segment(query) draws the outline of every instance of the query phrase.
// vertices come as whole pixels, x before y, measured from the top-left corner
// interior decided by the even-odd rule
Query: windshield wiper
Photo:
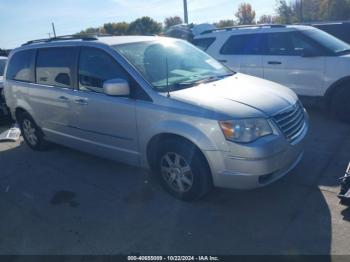
[[[161,92],[169,92],[184,89],[182,88],[187,88],[206,83],[217,81],[233,75],[237,73],[233,72],[231,73],[220,75],[215,75],[203,78],[193,81],[188,81],[178,82],[166,85],[153,86]],[[163,89],[165,90],[160,90]]]

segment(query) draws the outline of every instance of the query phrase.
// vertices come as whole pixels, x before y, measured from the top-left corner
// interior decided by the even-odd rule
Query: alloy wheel
[[[193,182],[193,174],[190,166],[184,158],[180,155],[178,153],[168,152],[161,159],[161,172],[163,177],[165,181],[171,189],[177,192],[182,193],[188,192],[192,188]]]
[[[38,142],[38,137],[36,135],[36,130],[33,126],[32,122],[30,120],[26,119],[24,119],[22,125],[23,125],[22,129],[23,128],[24,135],[28,142],[33,146],[35,146]]]

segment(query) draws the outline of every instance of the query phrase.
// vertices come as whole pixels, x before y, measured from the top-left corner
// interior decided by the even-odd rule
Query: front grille
[[[289,108],[281,113],[278,114],[273,117],[277,125],[288,140],[291,142],[295,141],[298,137],[302,131],[305,125],[305,116],[304,111],[302,106],[299,102],[290,108]]]

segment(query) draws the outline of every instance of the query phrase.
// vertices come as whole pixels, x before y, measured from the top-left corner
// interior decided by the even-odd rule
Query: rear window
[[[208,38],[194,39],[192,42],[193,46],[194,45],[198,48],[204,51],[208,49],[213,42],[214,42],[216,38],[212,37],[213,38]]]
[[[221,49],[220,53],[224,55],[259,55],[262,53],[264,45],[263,34],[244,34],[242,35],[234,35],[229,38],[225,43]]]
[[[24,50],[26,51],[21,51],[17,52],[11,57],[6,75],[6,79],[20,81],[27,82],[31,82],[33,79],[32,68],[32,64],[34,59],[35,51],[33,50]]]
[[[73,88],[72,73],[73,68],[76,60],[77,50],[76,48],[65,48],[56,48],[40,49],[38,50],[36,66],[36,82],[39,84],[67,88]]]

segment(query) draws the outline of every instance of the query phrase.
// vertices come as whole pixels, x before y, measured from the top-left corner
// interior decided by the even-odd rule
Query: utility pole
[[[300,22],[303,22],[303,0],[300,0]]]
[[[55,27],[54,23],[52,21],[52,27],[54,36],[56,39],[56,34]]]
[[[187,25],[188,23],[188,15],[187,4],[187,0],[183,0],[184,6],[184,21]]]

